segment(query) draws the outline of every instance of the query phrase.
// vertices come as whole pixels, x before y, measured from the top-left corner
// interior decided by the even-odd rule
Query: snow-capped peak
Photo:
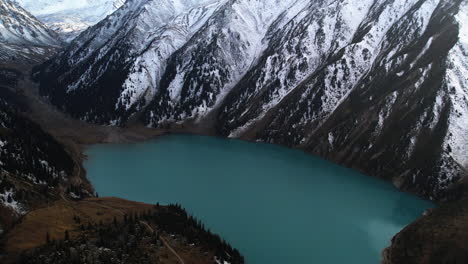
[[[55,32],[50,30],[42,23],[32,16],[25,10],[19,6],[16,2],[7,0],[0,0],[0,42],[11,44],[20,45],[47,46],[59,46],[60,42]]]
[[[50,27],[60,33],[66,41],[70,41],[84,30],[100,21],[123,5],[126,0],[58,0],[54,1],[48,0],[15,0],[27,10],[33,14]]]

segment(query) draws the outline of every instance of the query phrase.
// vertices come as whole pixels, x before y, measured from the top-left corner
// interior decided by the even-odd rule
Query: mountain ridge
[[[62,0],[58,1],[38,0],[15,0],[27,10],[36,16],[49,27],[59,33],[64,41],[69,42],[77,36],[83,31],[103,19],[122,6],[125,0],[97,0],[93,1],[81,0]]]
[[[0,59],[4,62],[10,62],[15,60],[22,61],[33,61],[37,62],[42,61],[41,57],[47,56],[54,50],[58,49],[63,44],[58,35],[20,6],[15,1],[5,0],[0,0],[0,12],[2,15],[0,18]]]
[[[187,124],[203,126],[218,135],[279,144],[306,150],[337,162],[392,181],[399,188],[433,200],[451,199],[465,191],[451,191],[467,176],[466,125],[468,93],[463,73],[467,71],[465,26],[466,6],[461,0],[363,1],[348,0],[341,3],[325,0],[312,3],[300,0],[280,1],[218,1],[201,3],[195,10],[180,0],[156,3],[150,1],[128,2],[115,13],[81,35],[60,55],[36,69],[35,76],[41,83],[41,93],[62,110],[82,120],[99,124],[124,125],[136,115],[148,127],[168,128]],[[203,10],[199,19],[187,20],[184,12],[162,16],[158,12],[163,5],[168,11],[180,6],[184,11]],[[428,142],[434,143],[430,150],[424,150]],[[120,34],[109,34],[109,28]],[[173,32],[187,32],[180,36]]]

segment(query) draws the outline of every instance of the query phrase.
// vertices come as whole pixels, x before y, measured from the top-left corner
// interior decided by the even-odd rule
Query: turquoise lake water
[[[179,203],[201,220],[213,231],[221,235],[244,255],[248,264],[340,264],[344,263],[371,264],[379,263],[382,249],[389,245],[391,238],[405,226],[420,216],[424,210],[435,205],[408,194],[399,192],[390,184],[299,151],[272,145],[190,135],[169,135],[148,142],[133,144],[94,145],[85,152],[90,157],[85,163],[89,178],[94,185],[100,196],[113,196],[150,203]]]

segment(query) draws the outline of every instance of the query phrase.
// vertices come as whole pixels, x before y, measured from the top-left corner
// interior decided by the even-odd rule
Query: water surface
[[[389,245],[391,238],[406,225],[420,216],[425,209],[433,205],[414,196],[397,191],[391,184],[362,174],[299,151],[271,145],[199,136],[171,135],[147,142],[135,144],[94,145],[85,152],[89,157],[85,164],[90,179],[101,196],[114,196],[150,203],[180,203],[209,227],[241,251],[248,264],[339,264],[346,263],[371,264],[379,263],[382,249]]]

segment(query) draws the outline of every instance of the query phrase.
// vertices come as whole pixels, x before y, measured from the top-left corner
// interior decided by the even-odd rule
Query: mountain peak
[[[95,0],[91,1],[87,0],[60,0],[56,1],[42,0],[15,0],[27,10],[36,16],[48,26],[58,32],[65,41],[70,41],[87,28],[97,23],[116,10],[124,4],[125,0]]]
[[[34,17],[15,2],[7,0],[0,0],[0,11],[2,15],[0,18],[0,23],[1,27],[0,32],[0,41],[5,43],[16,44],[20,44],[42,46],[60,46],[61,43],[58,39],[56,33],[50,30],[41,22]]]
[[[14,1],[4,0],[0,0],[0,44],[0,59],[4,61],[17,60],[30,60],[35,61],[40,57],[47,56],[49,49],[55,49],[61,46],[62,42],[57,34],[42,23],[21,7]]]

